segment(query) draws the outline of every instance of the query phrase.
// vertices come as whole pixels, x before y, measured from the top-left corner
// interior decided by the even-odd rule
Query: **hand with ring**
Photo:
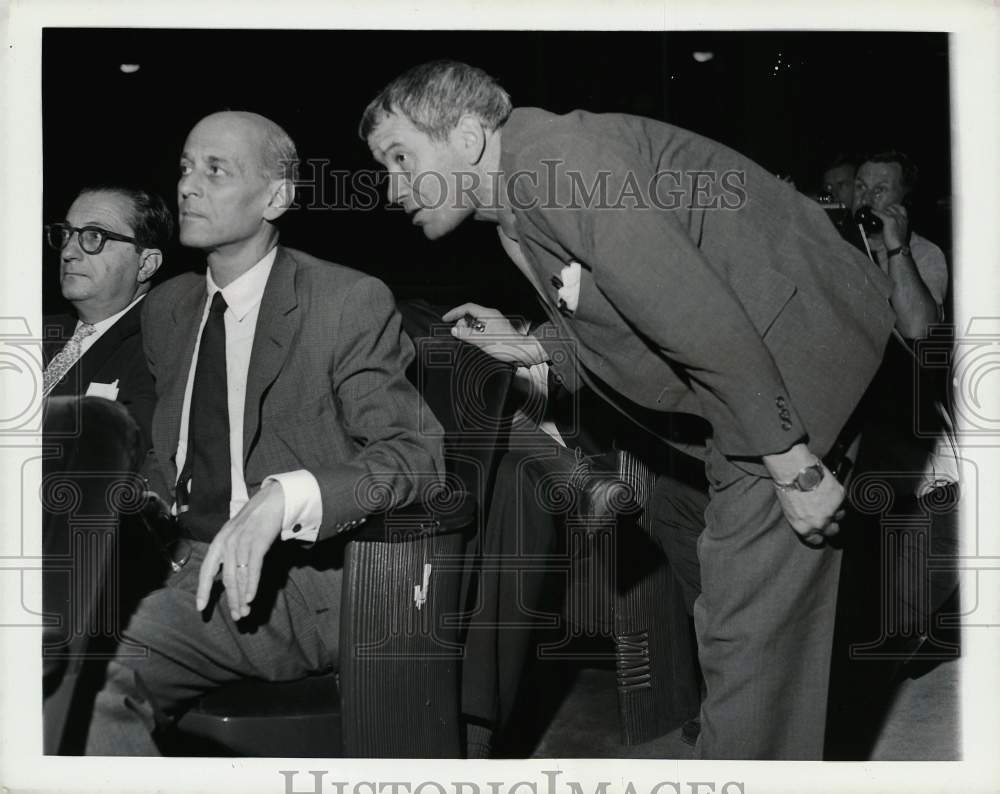
[[[250,605],[257,593],[264,557],[281,531],[284,512],[284,491],[277,481],[267,481],[234,517],[227,521],[212,540],[200,569],[195,608],[200,612],[206,608],[215,578],[221,567],[223,587],[233,621],[249,616]]]
[[[503,362],[527,367],[544,362],[548,356],[537,339],[520,330],[499,310],[472,303],[465,303],[446,312],[441,319],[454,324],[451,329],[452,336],[479,348],[492,357]]]

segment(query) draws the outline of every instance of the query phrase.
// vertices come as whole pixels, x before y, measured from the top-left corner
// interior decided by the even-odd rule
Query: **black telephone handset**
[[[854,217],[855,222],[860,225],[869,233],[875,233],[881,231],[883,227],[883,222],[874,212],[870,206],[863,205],[855,212]]]

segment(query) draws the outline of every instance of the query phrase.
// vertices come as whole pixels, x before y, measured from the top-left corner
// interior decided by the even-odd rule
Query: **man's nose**
[[[409,182],[405,174],[397,172],[388,172],[387,199],[390,205],[403,204],[404,199],[411,194]]]
[[[60,252],[60,257],[61,261],[72,261],[82,258],[84,252],[80,246],[79,237],[79,232],[72,231],[66,244]]]
[[[192,195],[200,195],[200,188],[197,180],[193,172],[187,174],[183,174],[179,177],[178,184],[178,195],[182,199]]]

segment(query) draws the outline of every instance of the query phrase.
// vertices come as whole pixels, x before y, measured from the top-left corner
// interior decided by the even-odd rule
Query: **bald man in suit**
[[[122,652],[113,661],[96,703],[87,743],[88,754],[156,755],[156,735],[202,693],[244,676],[287,681],[336,666],[341,583],[335,544],[321,543],[360,524],[367,514],[419,499],[422,487],[437,481],[443,469],[440,429],[404,373],[414,354],[388,289],[378,280],[280,245],[275,222],[293,202],[295,147],[275,122],[253,113],[227,112],[207,116],[190,131],[181,156],[178,198],[181,244],[206,252],[208,273],[180,275],[152,292],[144,308],[145,353],[158,390],[151,456],[145,469],[152,490],[163,499],[163,512],[175,514],[179,541],[170,579],[140,603],[124,634],[130,645],[147,647],[145,657]]]

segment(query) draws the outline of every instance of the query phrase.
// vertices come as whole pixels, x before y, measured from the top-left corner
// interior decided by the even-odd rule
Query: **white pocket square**
[[[561,270],[559,278],[560,285],[557,291],[559,309],[564,313],[573,314],[578,309],[581,275],[582,269],[580,264],[572,259],[569,264]]]
[[[118,384],[119,380],[117,379],[111,383],[91,382],[88,386],[85,396],[96,396],[111,400],[116,400],[119,392]]]

